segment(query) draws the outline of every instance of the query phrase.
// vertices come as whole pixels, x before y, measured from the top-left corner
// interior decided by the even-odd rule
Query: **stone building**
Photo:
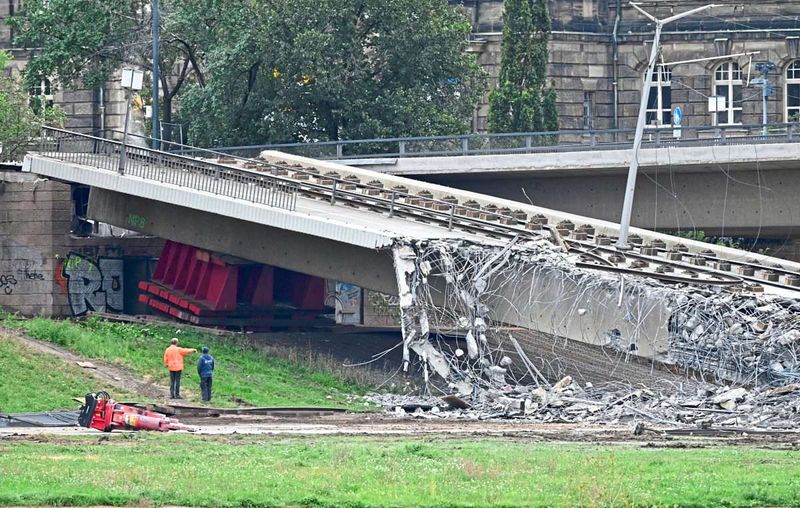
[[[680,106],[683,113],[682,126],[695,127],[722,125],[753,125],[762,123],[762,89],[751,81],[761,76],[756,69],[756,63],[771,62],[776,67],[768,74],[774,91],[767,101],[768,123],[792,122],[800,116],[800,2],[774,1],[751,3],[724,0],[715,2],[721,6],[687,17],[665,26],[661,41],[661,55],[658,61],[665,63],[758,51],[756,55],[661,67],[654,74],[655,80],[650,92],[647,124],[671,126],[674,107]],[[548,73],[558,93],[559,122],[562,129],[603,129],[635,127],[644,75],[655,26],[626,2],[611,0],[549,0],[553,28]],[[473,22],[472,50],[478,54],[479,61],[494,79],[499,74],[503,0],[449,0],[453,4],[460,4],[467,10]],[[644,0],[640,6],[660,19],[702,6],[707,2],[685,0],[672,2]],[[486,129],[487,106],[483,103],[477,115],[476,127],[480,132]],[[725,97],[724,105],[716,98],[711,104],[708,97]],[[710,110],[720,105],[718,113]]]
[[[60,106],[66,112],[66,121],[65,128],[85,133],[98,134],[104,130],[122,130],[125,112],[125,94],[119,85],[120,79],[118,75],[103,87],[94,90],[84,89],[70,89],[49,80],[43,80],[39,86],[30,87],[29,94],[40,96],[47,102]],[[9,73],[18,75],[24,68],[30,53],[29,50],[15,47],[13,43],[14,35],[13,30],[5,22],[6,18],[13,15],[19,10],[22,0],[0,0],[0,48],[12,55]]]

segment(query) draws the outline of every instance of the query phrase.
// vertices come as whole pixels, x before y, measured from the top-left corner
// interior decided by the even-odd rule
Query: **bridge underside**
[[[782,238],[799,236],[800,208],[796,203],[800,192],[800,180],[795,169],[764,170],[754,169],[731,171],[720,165],[704,173],[675,172],[664,169],[643,171],[638,178],[631,224],[637,227],[670,231],[702,230],[711,235]],[[481,174],[418,175],[419,179],[438,184],[491,195],[614,222],[619,222],[627,175],[621,171],[616,174],[591,175],[554,175],[544,172]]]
[[[389,294],[397,294],[397,287],[390,251],[362,248],[346,243],[236,219],[213,213],[98,188],[92,188],[90,195],[88,216],[92,219],[131,229],[130,216],[145,218],[135,227],[140,232],[198,247],[322,278],[356,283],[362,287]]]

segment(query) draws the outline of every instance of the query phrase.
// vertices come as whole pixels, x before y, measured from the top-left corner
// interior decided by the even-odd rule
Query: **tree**
[[[7,21],[16,31],[16,44],[31,49],[31,57],[24,73],[27,83],[39,83],[43,78],[54,79],[64,86],[94,88],[102,86],[122,65],[133,65],[151,71],[151,23],[150,0],[26,0],[22,11]],[[197,49],[177,35],[166,30],[162,39],[160,67],[164,122],[170,122],[174,100],[189,76],[200,72],[195,56]],[[172,2],[167,0],[163,8],[167,13],[172,7]],[[174,0],[174,4],[181,4],[180,0]]]
[[[37,104],[39,108],[38,114],[31,108],[31,98],[21,86],[19,81],[3,72],[0,76],[0,145],[2,149],[2,160],[16,161],[20,160],[33,140],[40,135],[42,123],[59,126],[63,125],[64,116],[62,111],[58,108],[49,107],[45,104]],[[10,60],[10,55],[0,49],[0,71],[4,71]]]
[[[206,11],[203,15],[216,21],[212,35],[218,44],[206,47],[207,80],[205,86],[194,84],[182,98],[182,114],[191,122],[190,139],[199,145],[233,144],[461,133],[469,130],[469,120],[483,90],[484,76],[474,57],[466,52],[470,24],[463,12],[441,0],[277,0],[273,2],[247,2],[245,16],[224,18],[225,4],[217,11]]]
[[[470,117],[483,91],[484,75],[473,56],[466,52],[470,24],[464,12],[442,0],[161,0],[163,121],[170,121],[176,98],[180,98],[180,118],[190,123],[191,142],[208,145],[391,136],[462,133],[468,130]],[[53,76],[66,85],[99,86],[124,63],[150,69],[150,0],[26,0],[24,11],[10,21],[17,32],[17,43],[35,49],[26,76],[30,82]]]
[[[551,25],[546,0],[506,0],[505,5],[501,65],[498,87],[489,95],[489,129],[493,132],[555,131],[558,127],[555,90],[547,85],[548,39],[551,31]]]

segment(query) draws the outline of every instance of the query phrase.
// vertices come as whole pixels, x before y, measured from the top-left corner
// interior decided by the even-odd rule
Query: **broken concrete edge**
[[[674,286],[636,277],[616,277],[574,267],[569,257],[546,241],[511,242],[504,248],[451,240],[405,241],[396,243],[393,252],[400,298],[403,338],[403,370],[409,370],[412,350],[427,382],[429,369],[447,382],[451,391],[475,397],[523,382],[525,370],[531,375],[527,383],[538,388],[542,387],[524,351],[516,356],[523,366],[521,377],[508,368],[513,361],[504,353],[503,341],[515,339],[496,333],[510,321],[528,319],[527,327],[550,335],[603,345],[630,355],[646,352],[689,371],[698,371],[717,383],[731,382],[760,387],[800,380],[800,357],[794,348],[800,345],[800,301],[771,295],[747,295],[722,289]],[[459,335],[468,353],[439,342],[439,326],[444,323]],[[576,322],[586,315],[592,320],[589,334],[570,335],[563,322]]]
[[[267,150],[260,153],[259,158],[271,163],[278,163],[282,162],[316,168],[321,171],[336,171],[343,177],[351,175],[368,180],[379,178],[384,182],[386,187],[405,186],[411,195],[425,190],[433,193],[433,198],[440,199],[446,196],[457,196],[461,202],[473,200],[482,206],[490,204],[524,211],[530,215],[542,214],[552,223],[568,220],[576,224],[588,223],[595,226],[598,234],[613,236],[618,234],[619,224],[536,206],[519,202],[451,188],[403,177],[391,175],[345,165],[336,162],[319,160],[272,150]],[[691,252],[710,250],[725,260],[739,261],[744,257],[765,265],[778,265],[789,271],[800,271],[800,263],[732,248],[674,236],[638,228],[631,228],[629,233],[640,235],[644,241],[662,240],[670,248],[680,243],[688,247]]]

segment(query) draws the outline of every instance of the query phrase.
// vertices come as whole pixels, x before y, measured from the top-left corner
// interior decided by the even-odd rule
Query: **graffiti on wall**
[[[12,295],[14,288],[17,284],[16,278],[11,274],[2,274],[0,277],[0,290],[6,295]]]
[[[122,312],[124,306],[123,301],[123,259],[102,257],[95,260],[76,253],[71,253],[63,260],[62,274],[66,281],[66,290],[69,303],[73,315],[78,316],[86,314],[89,310],[101,312],[107,311]]]
[[[396,320],[400,320],[400,309],[399,296],[391,295],[370,291],[367,298],[368,305],[370,306],[372,313],[378,316]]]
[[[17,273],[22,280],[35,281],[44,281],[45,277],[43,273],[39,271],[34,268],[34,262],[31,260],[21,260],[21,267],[17,269]]]
[[[344,283],[336,282],[336,322],[342,324],[361,324],[361,307],[362,291],[360,287]]]

